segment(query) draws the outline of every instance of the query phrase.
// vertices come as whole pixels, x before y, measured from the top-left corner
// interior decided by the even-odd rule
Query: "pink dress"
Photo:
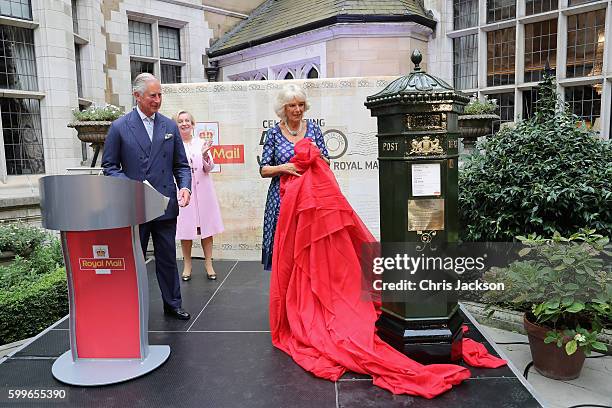
[[[185,207],[179,207],[179,213],[177,221],[176,240],[193,240],[198,238],[197,229],[200,226],[201,238],[205,238],[223,232],[224,228],[222,221],[221,214],[212,179],[208,172],[215,166],[210,151],[204,160],[201,153],[203,143],[201,139],[194,137],[190,143],[184,143],[185,151],[192,170],[192,183],[191,188],[192,192],[189,205]]]

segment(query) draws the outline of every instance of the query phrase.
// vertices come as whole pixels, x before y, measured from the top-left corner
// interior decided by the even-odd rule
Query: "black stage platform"
[[[402,395],[395,396],[373,385],[369,377],[350,373],[335,383],[314,377],[295,364],[291,358],[271,345],[268,321],[268,298],[269,272],[264,272],[258,262],[215,261],[218,281],[209,281],[204,275],[203,260],[194,260],[194,278],[190,281],[181,283],[185,309],[192,314],[192,320],[185,322],[163,316],[160,292],[154,275],[152,262],[148,264],[150,300],[149,344],[168,344],[172,350],[169,360],[158,369],[147,375],[125,383],[91,388],[69,386],[55,380],[51,373],[51,367],[56,358],[69,349],[67,318],[59,322],[0,364],[0,406],[11,406],[138,407],[229,407],[354,408],[377,407],[472,407],[530,408],[542,406],[532,394],[532,389],[516,370],[506,367],[495,369],[470,368],[473,377],[434,400]],[[65,400],[7,400],[8,389],[49,390],[65,389]],[[467,336],[484,343],[493,354],[500,355],[483,336],[473,322],[466,319],[470,328]]]

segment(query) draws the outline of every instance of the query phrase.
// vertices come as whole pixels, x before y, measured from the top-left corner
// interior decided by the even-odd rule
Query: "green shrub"
[[[554,80],[550,77],[546,77],[539,90],[541,97],[538,111],[533,118],[519,122],[514,129],[507,128],[488,138],[473,155],[467,157],[459,175],[460,194],[459,205],[463,239],[469,241],[511,241],[515,236],[533,233],[544,236],[551,236],[556,231],[567,237],[583,227],[599,230],[604,236],[612,236],[612,147],[609,141],[602,141],[583,125],[579,125],[580,119],[569,112],[558,100]]]
[[[19,255],[24,256],[30,253],[33,249],[44,241],[49,239],[50,235],[45,231],[36,227],[22,223],[13,223],[11,224],[0,224],[0,253],[2,252],[11,251]]]
[[[24,282],[6,291],[0,291],[0,344],[12,342],[35,335],[68,313],[66,274],[64,268],[58,268],[49,273],[39,276],[39,279],[33,282]]]
[[[16,256],[14,261],[7,265],[0,266],[0,290],[9,290],[14,286],[18,285],[25,282],[34,282],[42,275],[55,270],[63,264],[63,258],[59,239],[53,238],[35,248],[31,254],[27,257]]]
[[[27,239],[23,238],[21,242],[36,242],[31,253],[25,257],[18,255],[12,263],[0,267],[0,344],[8,343],[35,335],[68,313],[68,305],[65,270],[61,266],[63,262],[61,247],[59,240],[39,229],[34,233],[28,228],[24,234],[35,237],[35,239]]]

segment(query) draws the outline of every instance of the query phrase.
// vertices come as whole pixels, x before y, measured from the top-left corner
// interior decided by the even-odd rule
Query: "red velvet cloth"
[[[396,394],[402,393],[432,398],[470,377],[469,370],[458,365],[446,364],[423,365],[412,360],[382,341],[376,334],[375,323],[379,314],[376,303],[363,297],[360,258],[361,244],[376,241],[344,197],[329,166],[321,159],[319,150],[305,138],[295,145],[295,157],[291,160],[303,176],[284,176],[281,180],[281,207],[274,242],[270,295],[270,325],[273,344],[290,355],[301,367],[319,377],[337,381],[347,370],[371,375],[375,384]]]

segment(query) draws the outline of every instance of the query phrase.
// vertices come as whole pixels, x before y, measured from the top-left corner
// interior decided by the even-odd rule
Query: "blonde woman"
[[[179,111],[175,117],[191,169],[192,175],[192,192],[191,201],[188,206],[180,208],[177,224],[176,239],[180,240],[184,263],[182,275],[182,280],[187,281],[191,279],[192,269],[192,260],[191,253],[193,240],[200,237],[205,259],[205,267],[208,280],[213,280],[217,278],[212,262],[213,235],[223,232],[224,228],[212,178],[209,173],[213,169],[214,164],[210,149],[212,145],[212,140],[193,136],[195,122],[194,118],[188,111]]]

